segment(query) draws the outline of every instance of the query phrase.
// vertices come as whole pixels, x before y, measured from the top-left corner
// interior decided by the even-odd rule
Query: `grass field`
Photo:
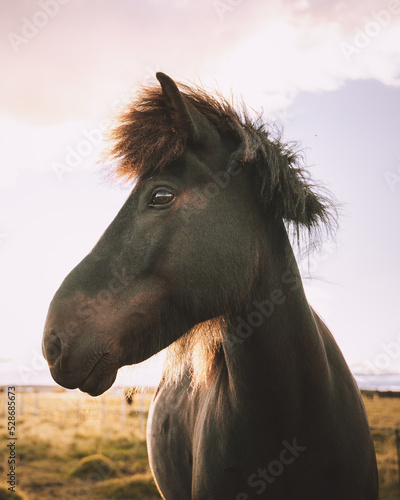
[[[370,399],[364,398],[364,402],[367,412],[371,428],[374,441],[377,458],[380,484],[380,500],[400,500],[399,477],[397,458],[395,429],[400,427],[400,398],[378,398]]]
[[[27,500],[70,499],[118,499],[151,500],[160,498],[152,480],[149,468],[145,440],[146,411],[138,412],[138,407],[148,409],[152,396],[151,392],[134,396],[133,406],[128,406],[120,395],[106,394],[98,398],[92,398],[77,391],[58,392],[20,393],[17,397],[18,422],[17,427],[17,473],[18,487],[24,494],[23,498]],[[381,490],[380,500],[400,500],[395,436],[394,429],[400,426],[400,399],[376,399],[364,399],[373,433],[379,467]],[[1,440],[0,459],[1,487],[6,487],[7,462],[6,405],[4,392],[0,408],[0,436]],[[7,498],[0,490],[0,500]],[[17,496],[13,494],[10,498],[17,500]]]

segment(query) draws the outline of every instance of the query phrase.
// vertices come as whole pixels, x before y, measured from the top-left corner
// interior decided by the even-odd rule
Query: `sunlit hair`
[[[220,317],[206,321],[195,326],[184,335],[172,344],[168,348],[163,377],[165,382],[170,383],[177,383],[186,375],[190,376],[191,380],[191,385],[194,389],[203,384],[207,385],[208,379],[219,358],[221,351],[221,345],[224,331],[226,327],[224,319]]]

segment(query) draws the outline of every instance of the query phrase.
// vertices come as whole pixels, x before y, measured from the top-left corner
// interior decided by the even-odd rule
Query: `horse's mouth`
[[[103,355],[95,364],[89,374],[79,386],[79,389],[83,392],[85,392],[92,396],[96,396],[100,395],[110,388],[114,382],[117,374],[118,369],[115,367],[106,363],[105,364],[106,355]]]
[[[111,387],[115,380],[117,373],[119,367],[114,363],[110,363],[109,354],[104,354],[99,357],[90,370],[88,374],[87,370],[82,379],[77,368],[66,371],[62,370],[60,361],[50,367],[50,371],[53,378],[59,385],[68,389],[74,389],[78,388],[83,392],[85,392],[92,396],[97,396],[103,393]]]

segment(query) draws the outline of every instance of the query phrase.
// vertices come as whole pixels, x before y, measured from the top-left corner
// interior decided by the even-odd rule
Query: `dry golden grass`
[[[108,393],[98,398],[92,398],[77,391],[65,391],[54,393],[19,393],[17,397],[17,407],[19,414],[17,430],[18,444],[17,448],[18,460],[17,474],[19,488],[25,493],[28,500],[46,500],[56,498],[63,500],[79,498],[87,500],[102,499],[122,499],[151,500],[160,498],[150,474],[145,441],[146,414],[139,415],[134,409],[139,406],[149,408],[152,394],[135,395],[133,406],[127,406],[121,396]],[[381,488],[380,500],[396,500],[400,497],[395,436],[395,429],[400,427],[400,399],[376,399],[364,399],[372,430],[377,454]],[[96,480],[90,477],[83,479],[72,475],[84,458],[97,453],[108,458],[110,467],[94,462]],[[6,435],[5,401],[3,393],[0,397],[0,439],[4,444]],[[4,477],[7,472],[7,451],[3,445],[0,450],[0,469],[2,482],[0,486],[5,487]],[[116,479],[108,472],[115,469],[119,473]]]
[[[136,395],[132,407],[127,405],[121,396],[108,393],[98,398],[93,398],[78,391],[65,391],[54,393],[19,393],[17,397],[17,408],[19,415],[17,426],[17,452],[19,459],[17,466],[17,477],[19,488],[26,493],[28,500],[45,500],[57,498],[63,500],[79,498],[84,499],[125,498],[150,499],[150,495],[143,496],[144,491],[152,491],[152,498],[160,498],[150,476],[145,439],[146,414],[139,415],[135,407],[142,406],[149,409],[152,393]],[[77,469],[83,458],[100,453],[109,459],[119,474],[119,479],[112,479],[111,468],[95,464],[96,469],[92,478],[82,479],[73,475],[73,471]],[[5,446],[0,451],[0,471],[2,481],[7,471]],[[5,418],[0,418],[0,437],[3,444],[6,436]],[[6,408],[2,400],[1,408]],[[110,491],[114,492],[110,498]],[[6,486],[4,481],[1,486]]]
[[[398,500],[400,497],[398,460],[397,455],[395,429],[400,427],[400,398],[380,398],[376,397],[373,399],[364,398],[364,402],[367,412],[373,436],[377,458],[380,483],[380,500]]]

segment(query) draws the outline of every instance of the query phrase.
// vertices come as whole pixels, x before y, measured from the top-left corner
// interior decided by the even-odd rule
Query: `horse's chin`
[[[95,371],[90,374],[83,382],[79,387],[80,390],[87,393],[91,396],[98,396],[102,394],[110,388],[113,384],[116,378],[117,372],[119,370],[114,370],[114,371],[98,376]]]

